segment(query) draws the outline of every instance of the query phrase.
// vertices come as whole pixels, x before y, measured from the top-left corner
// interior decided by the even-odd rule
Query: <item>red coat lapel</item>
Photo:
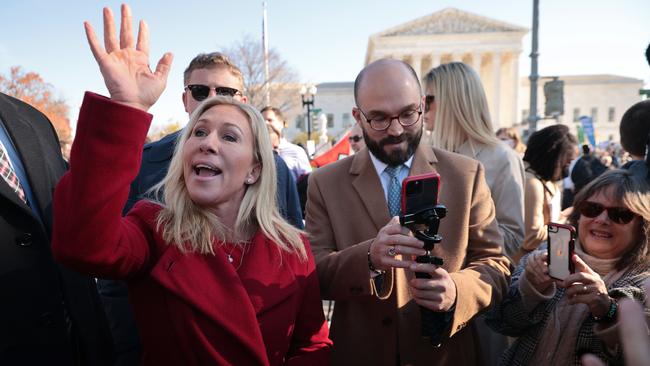
[[[245,255],[241,267],[238,271],[240,279],[249,296],[258,320],[262,319],[264,313],[298,293],[300,289],[297,280],[297,276],[289,262],[295,260],[294,256],[283,255],[279,252],[278,248],[259,232],[254,238]]]
[[[260,330],[255,311],[247,292],[233,266],[226,260],[225,256],[216,256],[182,253],[175,247],[170,247],[164,253],[151,272],[151,276],[164,287],[186,301],[213,321],[216,327],[224,328],[224,331],[233,335],[241,342],[243,348],[248,348],[251,354],[256,354],[261,364],[268,364],[265,345]]]

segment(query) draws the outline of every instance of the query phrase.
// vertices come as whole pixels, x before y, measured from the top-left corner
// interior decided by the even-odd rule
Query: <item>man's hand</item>
[[[94,29],[89,22],[84,22],[87,39],[92,52],[98,64],[111,98],[115,101],[146,111],[156,102],[164,90],[173,57],[171,53],[164,54],[157,64],[155,72],[152,72],[149,66],[149,42],[148,27],[144,21],[140,21],[138,36],[136,44],[133,36],[131,10],[126,4],[121,6],[121,21],[120,38],[118,43],[112,11],[108,8],[103,8],[104,26],[104,49],[100,44],[95,35]]]
[[[411,295],[418,305],[422,306],[436,312],[445,312],[450,310],[455,304],[457,295],[456,286],[448,272],[442,268],[432,264],[415,263],[409,267],[413,272],[422,272],[430,275],[431,279],[417,278],[411,279],[410,284]]]
[[[424,243],[413,236],[409,229],[401,226],[398,217],[393,217],[387,225],[380,229],[375,239],[370,246],[370,259],[374,267],[381,270],[387,270],[392,267],[399,268],[408,268],[415,262],[411,259],[413,255],[423,255],[427,252],[423,249]]]

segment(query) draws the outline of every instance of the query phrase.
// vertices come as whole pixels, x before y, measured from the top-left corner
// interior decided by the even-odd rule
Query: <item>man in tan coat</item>
[[[309,184],[306,223],[316,260],[323,298],[336,300],[330,334],[334,342],[333,365],[463,365],[480,364],[481,360],[471,321],[478,314],[501,300],[507,290],[510,264],[502,252],[502,239],[497,228],[494,207],[484,176],[484,169],[477,161],[455,154],[421,145],[423,99],[418,79],[412,68],[400,60],[379,60],[365,67],[355,81],[356,106],[352,114],[362,128],[367,147],[353,156],[322,168],[311,174]],[[408,175],[439,172],[442,182],[438,201],[448,207],[448,216],[441,221],[440,232],[444,239],[432,252],[445,260],[442,267],[414,263],[413,256],[423,254],[423,243],[413,237],[407,229],[400,226],[395,208],[395,187]],[[420,305],[445,315],[441,345],[436,348],[420,336]],[[431,279],[415,279],[414,270],[431,274]]]

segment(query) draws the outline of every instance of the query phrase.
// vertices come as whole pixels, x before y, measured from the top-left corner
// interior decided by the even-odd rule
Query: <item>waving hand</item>
[[[104,48],[98,41],[93,28],[89,22],[84,22],[85,31],[92,52],[98,64],[111,98],[115,101],[146,111],[155,103],[165,89],[166,84],[173,57],[172,53],[165,53],[159,61],[153,73],[149,66],[149,40],[148,27],[144,21],[140,21],[137,41],[136,45],[133,35],[131,9],[126,5],[121,6],[121,25],[119,43],[116,34],[115,24],[112,11],[108,8],[103,8],[104,32]]]

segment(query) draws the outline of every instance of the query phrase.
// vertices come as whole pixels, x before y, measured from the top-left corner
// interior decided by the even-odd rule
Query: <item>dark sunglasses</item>
[[[211,89],[209,86],[197,84],[186,85],[185,89],[190,91],[193,98],[197,101],[202,101],[206,99],[209,95]],[[236,89],[228,87],[215,87],[214,90],[216,95],[233,97],[237,95],[243,95],[240,91]]]
[[[431,103],[433,103],[435,100],[435,96],[433,95],[426,95],[425,98],[425,111],[429,111]]]
[[[581,215],[590,218],[594,218],[601,214],[605,210],[607,210],[607,214],[610,220],[618,224],[627,224],[633,220],[637,215],[631,211],[625,208],[619,207],[606,207],[601,204],[587,201],[583,201],[578,207],[578,210]]]
[[[364,139],[363,138],[363,137],[359,135],[353,135],[355,136],[351,136],[348,138],[350,142],[351,141],[352,141],[356,143]]]

